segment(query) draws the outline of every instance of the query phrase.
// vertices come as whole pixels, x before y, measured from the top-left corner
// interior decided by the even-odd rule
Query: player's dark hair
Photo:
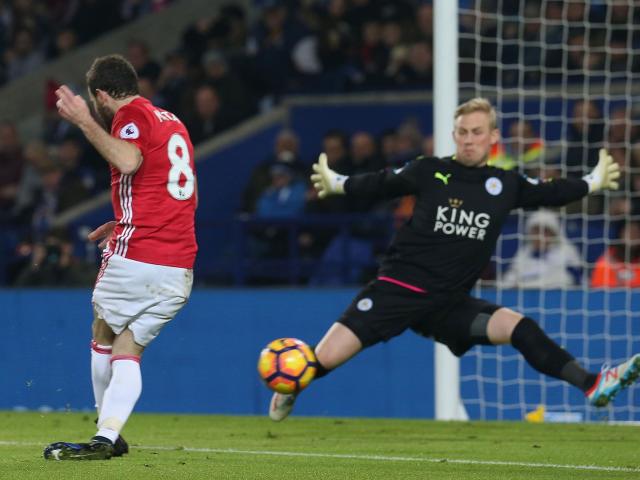
[[[92,95],[96,95],[98,90],[102,90],[115,99],[121,99],[139,94],[138,83],[138,78],[134,67],[121,55],[114,54],[96,58],[88,71],[86,75],[86,79],[88,87]]]

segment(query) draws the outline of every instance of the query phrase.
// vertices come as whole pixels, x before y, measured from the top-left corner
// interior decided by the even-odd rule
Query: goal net
[[[618,239],[622,224],[639,220],[640,164],[640,4],[633,0],[573,0],[555,1],[467,0],[459,3],[459,60],[460,102],[477,95],[492,99],[498,113],[502,140],[491,156],[491,162],[504,168],[516,169],[530,177],[583,176],[596,164],[599,148],[607,148],[623,170],[620,192],[592,197],[567,207],[535,216],[530,212],[516,212],[509,219],[495,253],[492,267],[479,284],[477,294],[522,312],[539,322],[546,332],[592,371],[598,371],[603,364],[617,364],[640,350],[640,289],[591,287],[598,258],[613,245],[624,256],[634,252]],[[640,421],[640,388],[631,388],[619,395],[611,406],[599,410],[589,406],[580,390],[535,372],[512,347],[477,347],[461,360],[461,396],[471,419],[523,419],[542,405],[550,417],[595,421]],[[553,258],[537,252],[552,236],[549,230],[568,245]],[[624,268],[615,273],[618,280],[626,283],[635,275],[632,268]],[[516,260],[518,250],[526,255]]]

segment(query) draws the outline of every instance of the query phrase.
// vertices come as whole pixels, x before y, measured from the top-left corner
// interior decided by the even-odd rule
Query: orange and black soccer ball
[[[300,340],[293,338],[280,338],[269,343],[260,353],[258,364],[258,371],[262,379],[268,387],[277,392],[285,394],[298,393],[306,387],[316,375],[317,361],[313,351],[307,344]]]

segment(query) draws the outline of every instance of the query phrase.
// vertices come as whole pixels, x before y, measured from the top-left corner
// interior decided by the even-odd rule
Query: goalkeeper
[[[618,188],[619,168],[606,151],[601,149],[598,164],[590,174],[581,179],[566,178],[543,182],[509,171],[487,166],[488,153],[499,138],[494,107],[484,98],[475,98],[458,106],[455,113],[453,135],[456,146],[456,155],[444,158],[417,158],[399,169],[345,177],[328,168],[326,154],[321,154],[311,179],[321,198],[331,195],[345,195],[367,200],[413,195],[417,198],[412,218],[397,232],[381,264],[377,277],[361,290],[341,317],[331,327],[315,348],[319,366],[316,378],[322,377],[364,349],[381,341],[387,341],[408,329],[446,345],[457,356],[461,356],[475,344],[491,345],[512,344],[532,367],[542,373],[566,381],[583,391],[591,405],[606,406],[616,394],[635,380],[640,373],[640,355],[635,355],[626,362],[598,373],[586,371],[572,356],[548,337],[534,320],[510,309],[470,296],[470,291],[490,258],[505,220],[512,209],[548,206],[562,206],[588,195]],[[280,421],[291,413],[296,396],[275,393],[271,401],[269,413],[273,420]]]

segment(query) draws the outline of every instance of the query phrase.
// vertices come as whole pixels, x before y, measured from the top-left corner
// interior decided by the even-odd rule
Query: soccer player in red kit
[[[110,164],[111,174],[112,203],[116,220],[102,226],[90,234],[90,240],[102,240],[100,246],[106,246],[94,289],[92,300],[94,311],[91,370],[96,407],[98,411],[97,432],[89,443],[56,442],[46,448],[43,455],[48,459],[106,459],[126,453],[129,449],[120,434],[141,393],[140,357],[145,348],[188,300],[192,285],[192,269],[197,249],[194,226],[197,192],[192,143],[184,124],[173,114],[155,106],[139,95],[137,74],[131,64],[118,54],[96,59],[87,73],[89,95],[98,118],[94,119],[85,100],[63,85],[56,91],[58,111],[63,118],[80,128],[87,139]]]

